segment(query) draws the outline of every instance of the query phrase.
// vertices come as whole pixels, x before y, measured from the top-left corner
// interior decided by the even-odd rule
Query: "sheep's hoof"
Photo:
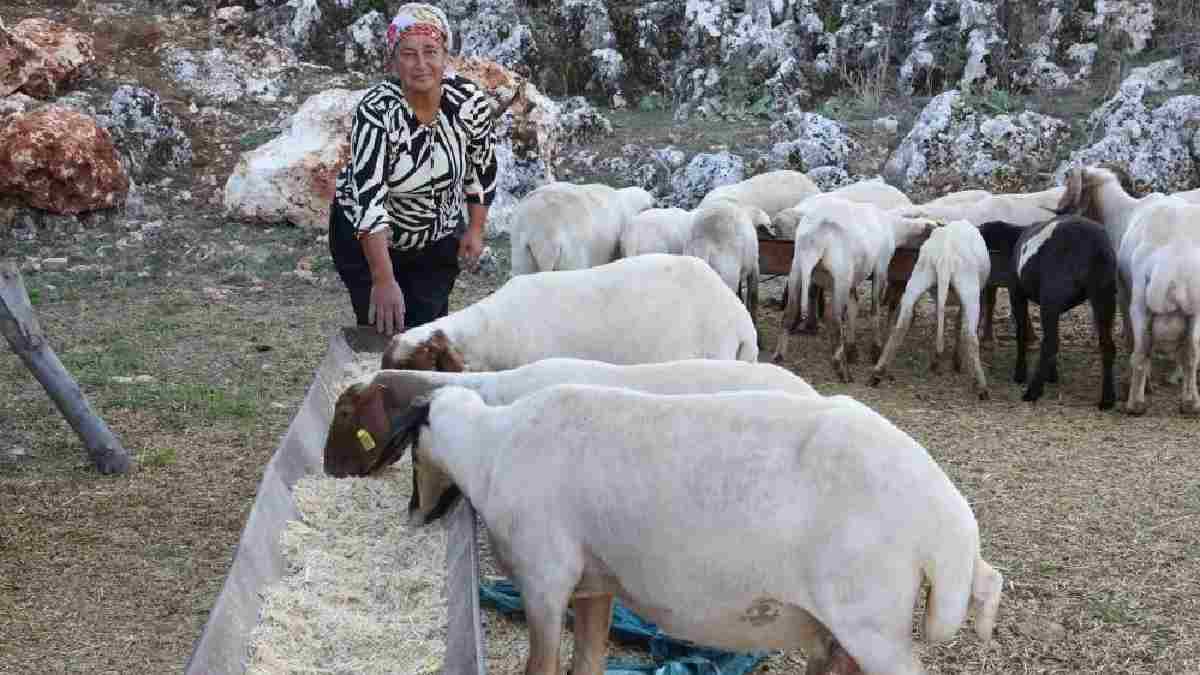
[[[929,371],[936,374],[940,372],[940,363],[937,358],[933,358],[930,362],[929,367]]]
[[[962,362],[958,359],[954,359],[952,362],[952,368],[953,372],[958,373],[962,373]]]
[[[1191,402],[1181,402],[1180,407],[1180,414],[1186,417],[1200,417],[1200,401],[1193,401]]]
[[[980,389],[977,393],[979,401],[985,401],[990,400],[990,392],[986,389]]]
[[[1147,404],[1142,400],[1141,402],[1127,402],[1124,407],[1124,412],[1130,415],[1139,416],[1144,415],[1147,411]]]
[[[1107,410],[1113,408],[1115,405],[1115,399],[1102,399],[1098,405],[1099,410]]]
[[[784,363],[785,359],[782,353],[776,351],[771,358],[772,363],[779,365]]]
[[[1022,395],[1022,400],[1028,402],[1036,402],[1041,396],[1041,392],[1035,392],[1031,389],[1029,389]]]
[[[869,386],[874,387],[878,387],[882,379],[881,375],[883,374],[877,372],[877,373],[872,374],[868,382]]]

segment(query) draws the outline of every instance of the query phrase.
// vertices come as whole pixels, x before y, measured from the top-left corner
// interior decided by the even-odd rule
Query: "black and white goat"
[[[1099,409],[1110,409],[1115,403],[1114,375],[1115,347],[1113,336],[1118,278],[1115,254],[1103,226],[1089,219],[1077,216],[1061,216],[1023,228],[1003,221],[987,221],[979,228],[989,249],[1006,253],[1009,259],[1010,295],[1016,328],[1017,356],[1014,375],[1014,382],[1025,383],[1027,376],[1026,351],[1026,331],[1029,300],[1040,305],[1043,331],[1038,367],[1023,396],[1024,401],[1035,401],[1042,395],[1044,382],[1057,382],[1056,359],[1059,345],[1058,324],[1060,315],[1089,300],[1094,324],[1098,335],[1102,362],[1102,391]]]

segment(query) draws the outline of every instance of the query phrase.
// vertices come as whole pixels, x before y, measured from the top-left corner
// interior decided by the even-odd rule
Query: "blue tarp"
[[[643,620],[617,600],[614,604],[611,636],[619,641],[647,646],[655,663],[651,665],[623,663],[610,659],[605,675],[744,675],[767,657],[768,652],[736,653],[696,645],[669,637],[654,625]],[[507,615],[522,616],[523,612],[519,590],[508,580],[500,580],[492,583],[480,582],[480,602],[485,606],[490,606]]]

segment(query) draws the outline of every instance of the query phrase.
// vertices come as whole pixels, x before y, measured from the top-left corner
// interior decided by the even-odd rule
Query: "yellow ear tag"
[[[374,440],[370,433],[364,429],[359,429],[356,433],[358,440],[365,450],[370,451],[376,447]]]

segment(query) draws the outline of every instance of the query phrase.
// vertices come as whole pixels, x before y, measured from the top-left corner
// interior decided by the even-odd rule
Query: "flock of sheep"
[[[1113,404],[1111,328],[1118,294],[1135,345],[1129,412],[1143,411],[1150,341],[1179,340],[1184,377],[1184,412],[1200,412],[1194,383],[1200,344],[1200,242],[1184,225],[1198,207],[1176,196],[1128,197],[1113,169],[1094,167],[1071,172],[1066,186],[1024,196],[965,191],[917,206],[890,186],[872,180],[823,194],[800,172],[776,171],[713,190],[694,211],[652,208],[653,200],[641,189],[555,183],[537,189],[519,205],[512,234],[513,278],[481,301],[392,338],[377,372],[352,384],[338,397],[325,448],[325,471],[332,476],[367,475],[396,462],[411,446],[414,491],[408,517],[415,525],[437,521],[464,495],[483,517],[498,565],[520,586],[531,638],[526,675],[557,675],[563,614],[574,607],[574,674],[602,674],[614,596],[673,636],[727,649],[803,649],[810,674],[911,675],[924,672],[913,651],[911,621],[923,584],[928,583],[923,636],[933,642],[949,639],[973,612],[977,636],[991,639],[1004,579],[982,556],[977,522],[967,501],[924,447],[875,411],[848,396],[823,396],[795,373],[760,360],[755,317],[759,233],[795,241],[776,359],[786,355],[790,333],[826,289],[831,295],[835,369],[846,380],[854,351],[841,326],[856,320],[859,284],[871,278],[876,382],[884,374],[922,293],[936,287],[939,354],[945,303],[952,292],[962,306],[956,356],[968,359],[981,396],[987,393],[977,345],[980,314],[989,327],[994,289],[989,251],[998,250],[1010,260],[1007,279],[1017,325],[1018,376],[1024,376],[1028,300],[1040,303],[1043,317],[1042,361],[1025,397],[1032,401],[1056,375],[1057,315],[1084,300],[1091,301],[1105,356],[1104,406]],[[896,328],[884,347],[882,322],[888,264],[898,248],[920,244],[919,256],[899,304]]]

